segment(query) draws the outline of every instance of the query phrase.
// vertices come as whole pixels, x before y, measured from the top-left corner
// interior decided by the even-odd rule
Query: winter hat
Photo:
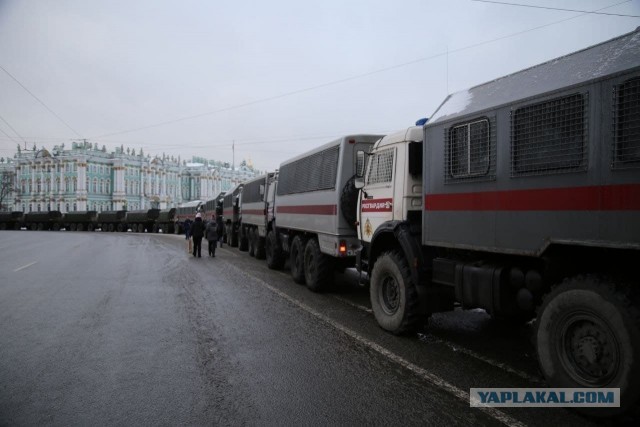
[[[196,216],[196,218],[201,218],[202,214],[201,216],[201,213],[197,213]]]

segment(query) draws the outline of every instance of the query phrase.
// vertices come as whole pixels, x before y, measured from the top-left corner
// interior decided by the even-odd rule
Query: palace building
[[[224,191],[259,174],[250,163],[243,161],[238,168],[219,162],[196,158],[191,162],[165,156],[151,156],[120,147],[110,152],[86,141],[73,142],[69,150],[63,145],[55,146],[52,150],[42,149],[23,150],[19,146],[15,156],[0,165],[0,172],[11,175],[13,180],[13,191],[3,200],[4,209],[26,212],[56,210],[63,212],[94,210],[99,211],[127,209],[132,210],[155,208],[163,209],[177,207],[186,202],[211,199]]]

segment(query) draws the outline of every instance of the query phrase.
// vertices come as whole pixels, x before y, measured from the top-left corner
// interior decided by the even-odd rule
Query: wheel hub
[[[398,310],[400,298],[399,291],[399,287],[397,281],[392,277],[385,277],[383,281],[381,289],[382,295],[383,307],[384,311],[388,314],[394,314]]]
[[[563,355],[563,363],[568,367],[568,371],[578,382],[591,386],[603,386],[607,384],[615,373],[620,357],[618,345],[613,334],[606,324],[595,318],[588,316],[573,316],[565,325],[563,332],[565,351]]]

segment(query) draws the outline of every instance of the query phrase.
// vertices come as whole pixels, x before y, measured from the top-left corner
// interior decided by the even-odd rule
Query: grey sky
[[[634,30],[640,23],[640,18],[594,15],[457,0],[443,1],[376,1],[325,0],[321,2],[283,1],[126,0],[122,1],[56,0],[0,0],[0,63],[24,88],[0,68],[0,156],[13,156],[17,143],[50,147],[82,137],[111,149],[121,145],[154,154],[180,155],[185,160],[194,155],[232,162],[232,144],[235,140],[235,163],[249,158],[259,170],[272,170],[282,161],[348,133],[388,133],[412,125],[419,117],[428,117],[447,95]],[[597,10],[621,2],[614,0],[513,0],[517,3],[581,10]],[[602,11],[640,16],[640,0],[632,0]],[[52,110],[67,126],[35,99],[25,88]]]

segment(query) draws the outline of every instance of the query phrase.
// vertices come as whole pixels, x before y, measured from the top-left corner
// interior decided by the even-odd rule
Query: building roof
[[[640,67],[640,27],[635,31],[610,40],[497,79],[448,96],[433,114],[426,126],[479,112],[529,98],[538,95],[573,86],[631,69]]]

